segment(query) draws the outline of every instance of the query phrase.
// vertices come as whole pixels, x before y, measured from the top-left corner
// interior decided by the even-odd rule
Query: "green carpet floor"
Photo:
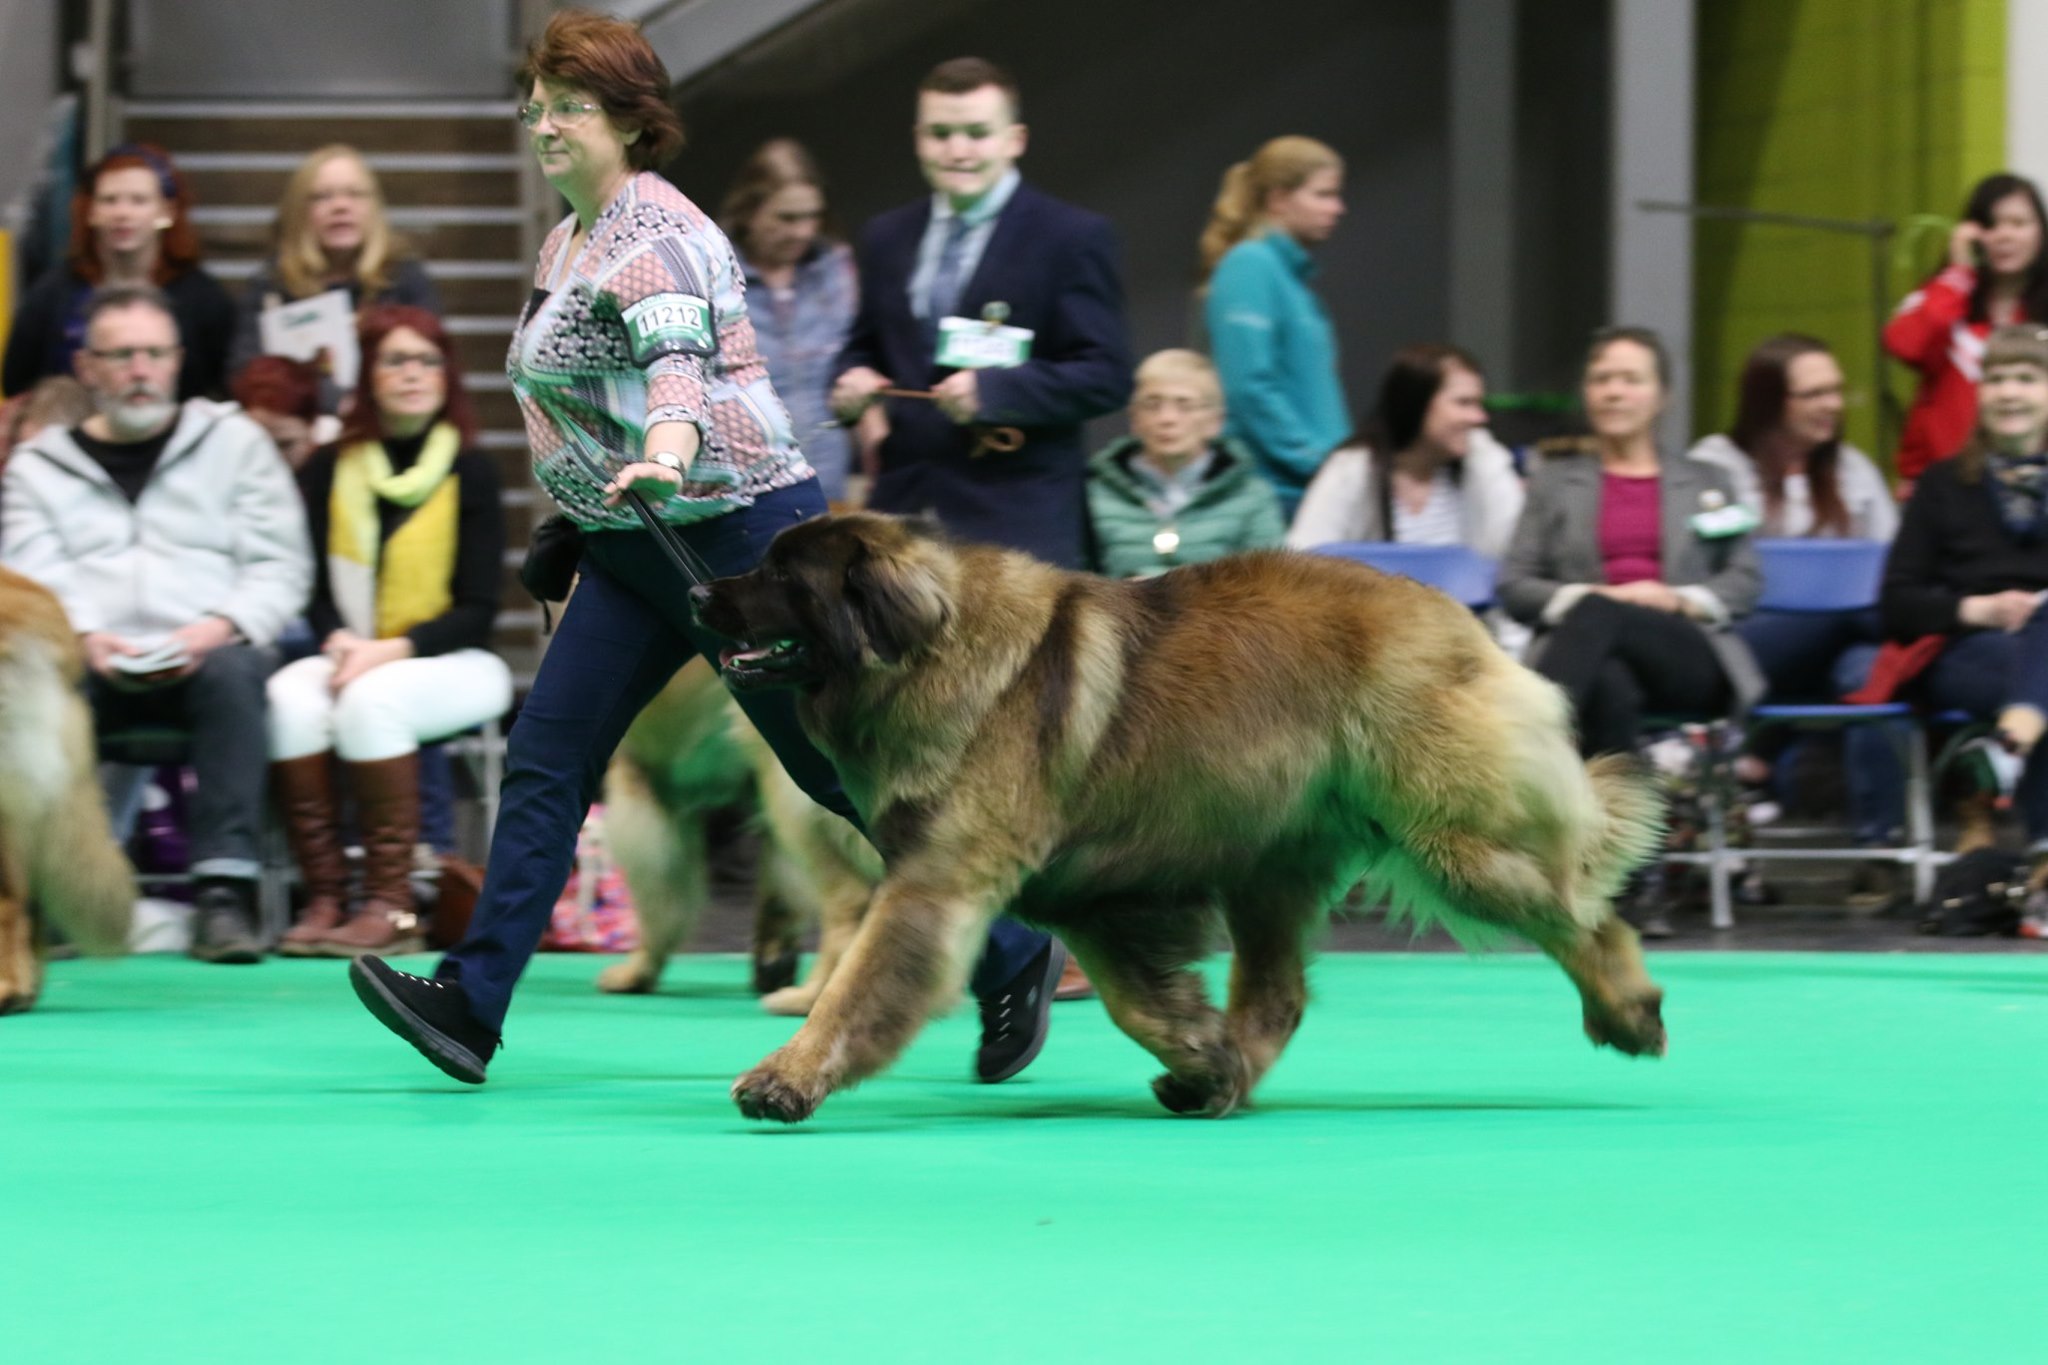
[[[756,1012],[734,957],[680,958],[660,997],[598,997],[593,958],[543,958],[528,979],[488,1087],[447,1082],[360,1011],[334,962],[210,968],[171,959],[59,964],[37,1012],[0,1021],[0,1358],[9,1362],[1040,1361],[1985,1361],[2048,1361],[2048,957],[1664,954],[1651,965],[1667,989],[1672,1056],[1635,1063],[1584,1043],[1570,987],[1539,958],[1333,955],[1315,967],[1316,1004],[1253,1112],[1221,1123],[1171,1118],[1149,1099],[1152,1063],[1089,1002],[1059,1005],[1046,1054],[1021,1079],[997,1088],[966,1083],[972,1014],[935,1023],[896,1069],[794,1130],[747,1125],[726,1100],[727,1084],[793,1027]]]

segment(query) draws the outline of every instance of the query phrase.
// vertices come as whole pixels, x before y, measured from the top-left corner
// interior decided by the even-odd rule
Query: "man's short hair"
[[[1211,403],[1220,407],[1223,402],[1223,393],[1216,367],[1207,356],[1189,349],[1168,349],[1154,353],[1141,362],[1135,373],[1134,390],[1140,390],[1149,383],[1186,382],[1201,389]]]
[[[84,313],[84,327],[88,335],[95,320],[104,313],[136,307],[146,307],[156,310],[169,320],[175,333],[179,331],[177,316],[169,297],[159,288],[146,284],[121,284],[100,288],[91,295]]]
[[[918,88],[919,93],[962,95],[990,86],[998,88],[1006,97],[1012,121],[1021,121],[1021,103],[1018,85],[1007,70],[983,58],[969,56],[951,59],[937,65],[924,78]]]

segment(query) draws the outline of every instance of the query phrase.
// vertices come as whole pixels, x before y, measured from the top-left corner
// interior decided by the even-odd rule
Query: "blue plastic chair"
[[[1752,731],[1776,725],[1815,730],[1881,723],[1891,725],[1902,738],[1907,779],[1907,844],[1892,848],[1755,848],[1731,851],[1718,836],[1707,851],[1691,858],[1708,864],[1713,890],[1713,920],[1717,928],[1733,925],[1727,881],[1739,860],[1891,858],[1912,868],[1915,898],[1927,900],[1941,856],[1934,849],[1932,791],[1925,731],[1913,707],[1900,701],[1873,705],[1765,703],[1751,708],[1746,718]],[[1878,601],[1888,545],[1880,541],[1833,539],[1764,539],[1754,542],[1765,582],[1757,609],[1789,613],[1830,613],[1871,609]]]
[[[1787,612],[1834,612],[1860,610],[1877,605],[1888,544],[1880,541],[1841,539],[1761,539],[1754,542],[1765,582],[1756,610]]]
[[[1314,553],[1349,559],[1390,574],[1405,576],[1439,590],[1476,612],[1492,606],[1498,569],[1496,562],[1463,545],[1429,545],[1389,542],[1352,541],[1330,543],[1312,548]]]

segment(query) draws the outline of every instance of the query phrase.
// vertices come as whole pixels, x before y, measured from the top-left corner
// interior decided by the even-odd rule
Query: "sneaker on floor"
[[[352,961],[349,971],[350,982],[360,1000],[378,1020],[418,1050],[430,1062],[451,1077],[468,1084],[483,1084],[487,1064],[501,1043],[501,1038],[474,1019],[461,986],[399,971],[373,954]]]
[[[976,1078],[983,1083],[998,1083],[1011,1078],[1027,1067],[1039,1054],[1048,1031],[1051,1004],[1068,955],[1058,939],[1049,939],[1045,947],[1014,977],[997,992],[980,1002],[982,1036],[976,1059]]]
[[[261,962],[264,949],[255,932],[252,885],[209,879],[195,892],[190,956],[208,963],[246,965]]]

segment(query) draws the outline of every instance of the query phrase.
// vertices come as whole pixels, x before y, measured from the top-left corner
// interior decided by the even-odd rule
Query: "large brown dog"
[[[1305,1004],[1304,955],[1326,909],[1363,875],[1410,915],[1464,932],[1511,931],[1551,954],[1581,991],[1588,1036],[1632,1054],[1662,1054],[1661,992],[1646,975],[1635,933],[1613,915],[1609,897],[1660,841],[1657,802],[1626,760],[1579,761],[1562,693],[1503,654],[1471,613],[1432,589],[1343,561],[1277,552],[1247,555],[1128,584],[1059,571],[1008,550],[956,546],[925,524],[859,513],[819,519],[782,532],[755,571],[692,590],[700,621],[736,643],[721,659],[731,685],[803,687],[800,712],[883,851],[887,871],[852,947],[796,1037],[735,1083],[733,1097],[748,1117],[801,1121],[829,1094],[883,1070],[970,967],[990,919],[1004,908],[1057,931],[1082,960],[1117,1025],[1167,1066],[1153,1091],[1169,1110],[1224,1116],[1242,1105],[1296,1030]],[[1209,950],[1218,912],[1235,946],[1227,1014],[1212,1006],[1192,965]]]
[[[813,802],[791,779],[707,663],[692,660],[635,719],[606,773],[606,841],[633,895],[641,933],[639,949],[599,974],[598,987],[611,993],[652,991],[669,956],[687,938],[708,900],[706,820],[714,810],[744,798],[750,787],[758,799],[762,822],[754,952],[756,985],[770,1014],[806,1015],[853,937],[881,869],[879,856],[849,823]],[[815,920],[821,933],[811,972],[800,985],[771,981],[772,974],[792,969],[799,936]]]
[[[0,568],[0,1016],[32,1007],[41,985],[40,943],[28,909],[31,898],[82,949],[117,953],[125,944],[136,895],[132,869],[112,837],[96,774],[94,733],[90,713],[78,691],[84,662],[74,633],[58,599],[31,580]]]

